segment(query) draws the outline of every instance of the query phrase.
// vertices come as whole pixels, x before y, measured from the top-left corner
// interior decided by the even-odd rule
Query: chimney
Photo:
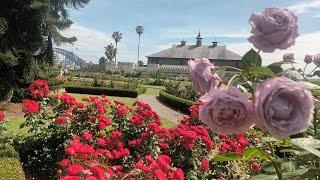
[[[182,40],[184,41],[181,41],[181,46],[185,46],[186,45],[186,41]]]
[[[218,46],[218,42],[214,41],[213,43],[212,41],[212,47],[217,47]]]

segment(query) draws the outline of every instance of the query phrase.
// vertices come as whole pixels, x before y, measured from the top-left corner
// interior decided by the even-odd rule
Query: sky
[[[60,47],[74,52],[87,61],[91,61],[97,63],[99,58],[104,56],[104,47],[114,42],[111,36],[114,31],[119,31],[123,33],[123,37],[118,46],[118,61],[129,62],[137,62],[137,52],[138,36],[135,30],[136,26],[143,25],[145,30],[141,38],[140,59],[146,62],[146,56],[159,51],[169,48],[174,44],[179,44],[182,39],[186,40],[188,44],[195,44],[195,38],[200,29],[203,38],[204,36],[203,44],[210,44],[215,40],[229,49],[241,55],[245,54],[253,46],[246,40],[250,35],[251,27],[247,21],[253,12],[261,12],[268,7],[280,7],[287,8],[293,11],[298,17],[299,32],[300,36],[296,40],[296,44],[288,49],[282,51],[278,50],[273,53],[262,53],[263,63],[265,65],[281,60],[284,53],[295,53],[296,62],[302,62],[305,54],[316,54],[320,53],[320,0],[91,0],[87,6],[78,10],[74,9],[69,9],[70,17],[74,23],[70,28],[62,32],[66,36],[76,36],[79,40],[72,45],[63,45]]]

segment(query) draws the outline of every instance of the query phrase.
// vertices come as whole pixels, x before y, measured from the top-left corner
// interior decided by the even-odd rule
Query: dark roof
[[[174,46],[168,49],[152,54],[146,57],[153,57],[174,58],[181,58],[185,59],[200,58],[206,58],[216,60],[241,60],[241,56],[227,49],[226,50],[226,46],[219,46],[215,47],[206,45],[199,46],[193,45],[187,45],[183,46],[179,45],[174,45]]]
[[[198,37],[197,35],[196,39],[203,39],[201,36],[201,34],[199,30]]]

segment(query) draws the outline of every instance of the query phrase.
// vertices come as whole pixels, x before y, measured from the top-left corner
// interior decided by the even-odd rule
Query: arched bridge
[[[86,62],[86,61],[79,57],[75,54],[72,52],[68,51],[64,49],[58,48],[53,48],[54,52],[54,53],[59,54],[65,57],[64,58],[63,60],[62,60],[64,64],[74,64],[81,67],[85,66]]]

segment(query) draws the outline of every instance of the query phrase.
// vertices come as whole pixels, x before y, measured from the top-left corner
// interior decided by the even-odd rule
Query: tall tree
[[[99,66],[100,72],[105,72],[106,70],[106,59],[103,57],[102,56],[99,60]]]
[[[45,65],[47,66],[53,64],[53,43],[58,44],[67,42],[71,43],[77,40],[75,37],[68,38],[61,35],[60,31],[70,26],[72,22],[68,17],[67,8],[77,8],[81,7],[89,2],[89,0],[22,0],[1,0],[0,5],[1,9],[0,14],[0,101],[4,100],[8,100],[12,97],[13,91],[16,88],[23,87],[34,80],[38,76],[39,66]]]
[[[117,62],[117,56],[118,48],[118,44],[123,37],[122,38],[123,34],[118,31],[114,32],[113,31],[112,37],[114,40],[116,45],[116,49],[115,62]]]
[[[113,58],[115,58],[117,51],[117,50],[111,42],[110,44],[105,47],[105,54],[109,62],[112,62],[113,60]]]
[[[144,32],[144,27],[142,26],[137,26],[136,29],[136,33],[137,33],[139,37],[138,44],[138,55],[137,62],[141,61],[140,60],[139,57],[140,59],[139,55],[140,57],[140,40],[141,36]]]

